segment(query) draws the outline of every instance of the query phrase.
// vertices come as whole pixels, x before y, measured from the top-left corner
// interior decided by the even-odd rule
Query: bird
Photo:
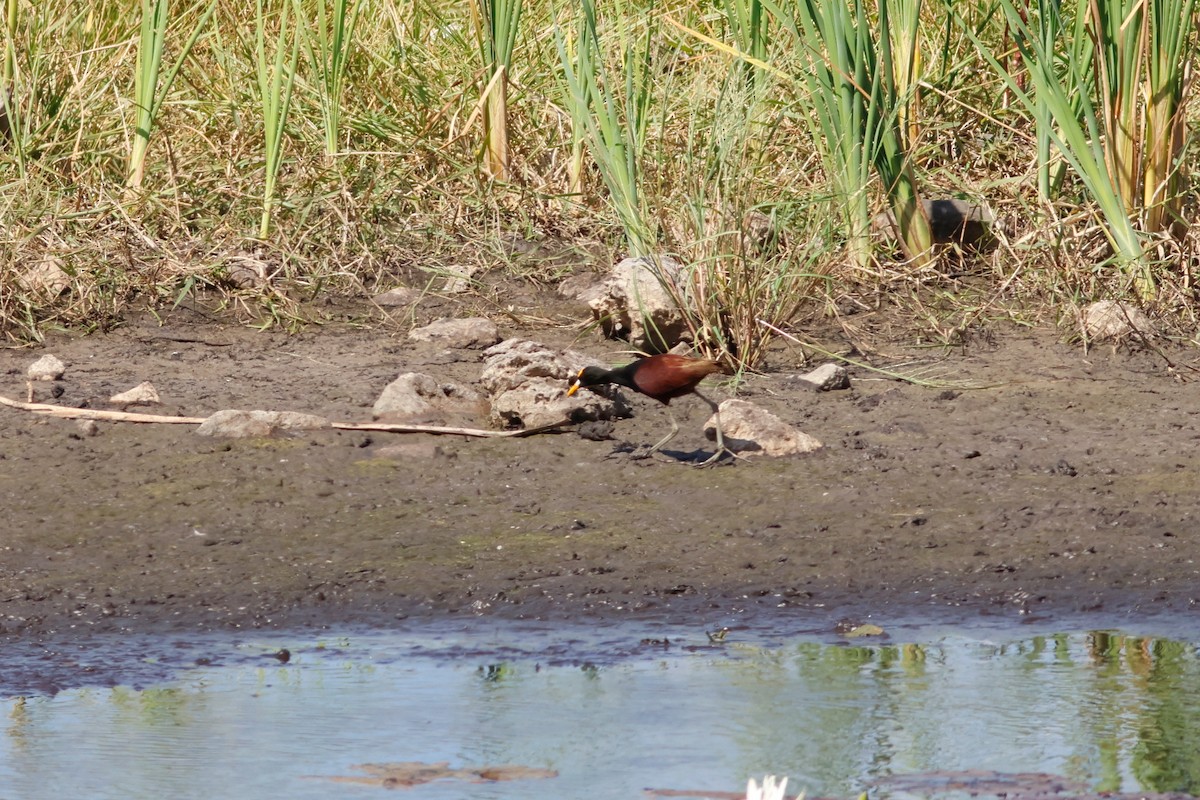
[[[728,373],[727,369],[717,361],[672,354],[663,354],[643,358],[612,370],[590,365],[580,370],[569,385],[567,396],[572,397],[579,389],[614,384],[628,388],[662,403],[666,409],[672,428],[666,437],[651,447],[645,456],[655,453],[675,437],[679,431],[679,426],[669,407],[670,400],[689,394],[699,397],[713,409],[716,421],[716,454],[697,466],[705,466],[717,460],[726,452],[720,421],[719,405],[695,389],[706,376],[716,373]]]

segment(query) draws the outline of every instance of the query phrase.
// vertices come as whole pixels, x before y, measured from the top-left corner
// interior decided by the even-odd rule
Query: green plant
[[[486,150],[485,164],[490,175],[500,181],[508,180],[509,169],[508,118],[508,89],[513,53],[523,7],[522,0],[473,0],[472,7],[480,50],[488,78],[483,94],[485,106]]]
[[[174,64],[165,75],[161,74],[164,48],[169,21],[169,0],[143,0],[134,81],[135,124],[127,171],[126,188],[133,193],[141,188],[144,176],[145,161],[151,134],[162,104],[183,64],[217,7],[217,0],[202,0],[182,14],[185,19],[208,2],[207,7],[186,41]]]
[[[325,0],[315,0],[315,15],[301,21],[305,15],[302,0],[295,0],[297,25],[309,67],[317,77],[318,97],[323,122],[325,154],[329,158],[339,151],[341,119],[346,72],[354,43],[354,36],[363,0],[332,0],[332,8],[327,11]]]
[[[907,88],[896,76],[893,40],[916,42],[919,5],[901,20],[901,27],[894,29],[889,8],[897,0],[880,0],[874,20],[865,0],[803,0],[794,4],[763,0],[765,6],[792,36],[802,65],[793,80],[806,90],[800,95],[811,105],[811,112],[801,115],[812,123],[812,135],[823,157],[845,217],[850,257],[855,264],[866,267],[871,257],[870,233],[872,216],[868,190],[872,171],[878,174],[890,206],[907,258],[917,266],[925,266],[933,259],[932,232],[919,197],[902,122],[902,110],[908,99]]]
[[[257,0],[255,51],[256,76],[263,122],[265,155],[262,210],[258,232],[259,239],[265,239],[269,232],[277,178],[282,158],[283,138],[291,101],[300,44],[300,34],[296,27],[292,28],[290,46],[287,41],[288,36],[289,4],[283,4],[273,50],[273,59],[268,52],[267,39],[267,15],[264,8],[264,0]]]
[[[579,0],[577,26],[572,40],[557,27],[555,33],[561,68],[567,88],[564,94],[574,124],[583,127],[583,138],[609,193],[609,200],[621,222],[632,256],[646,256],[653,252],[657,237],[650,224],[651,217],[642,190],[642,161],[652,109],[654,74],[652,66],[656,45],[657,24],[654,17],[635,22],[628,13],[624,2],[618,0],[611,7],[620,61],[619,73],[606,63],[606,52],[598,29],[595,0]]]

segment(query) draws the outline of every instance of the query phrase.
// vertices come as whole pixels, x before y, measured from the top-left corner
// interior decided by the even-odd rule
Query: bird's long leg
[[[716,432],[716,452],[710,457],[696,466],[706,466],[717,461],[723,454],[728,453],[736,458],[736,454],[726,448],[724,442],[719,410],[719,405],[715,402],[697,391],[693,390],[695,395],[710,405],[714,413]]]
[[[669,434],[648,450],[645,455],[648,456],[658,451],[678,434],[680,428],[676,419],[668,406],[663,406],[671,422],[672,428]]]

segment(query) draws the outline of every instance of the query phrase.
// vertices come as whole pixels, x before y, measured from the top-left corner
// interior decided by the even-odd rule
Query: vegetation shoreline
[[[1081,307],[1098,298],[1137,304],[1186,342],[1195,328],[1196,194],[1187,187],[1199,151],[1188,145],[1196,114],[1184,75],[1196,66],[1197,12],[1194,0],[960,3],[895,0],[791,5],[765,0],[523,3],[518,0],[283,0],[114,3],[6,0],[1,91],[5,201],[0,207],[0,331],[15,344],[58,330],[98,330],[142,309],[164,310],[198,297],[229,319],[290,329],[328,319],[319,306],[330,298],[370,296],[402,284],[424,291],[457,266],[546,286],[580,270],[603,271],[624,255],[671,255],[686,266],[684,279],[670,283],[701,350],[753,369],[774,327],[787,329],[809,315],[837,316],[846,305],[899,304],[912,319],[915,336],[947,343],[998,318],[1044,319],[1074,328]],[[951,197],[986,207],[995,219],[983,248],[936,240],[928,228],[927,202]],[[531,244],[541,257],[526,257],[514,243]]]

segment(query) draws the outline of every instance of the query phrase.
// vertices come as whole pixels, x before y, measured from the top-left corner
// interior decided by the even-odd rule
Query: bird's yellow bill
[[[572,397],[579,389],[581,385],[581,381],[577,380],[572,383],[567,391],[566,397]]]

